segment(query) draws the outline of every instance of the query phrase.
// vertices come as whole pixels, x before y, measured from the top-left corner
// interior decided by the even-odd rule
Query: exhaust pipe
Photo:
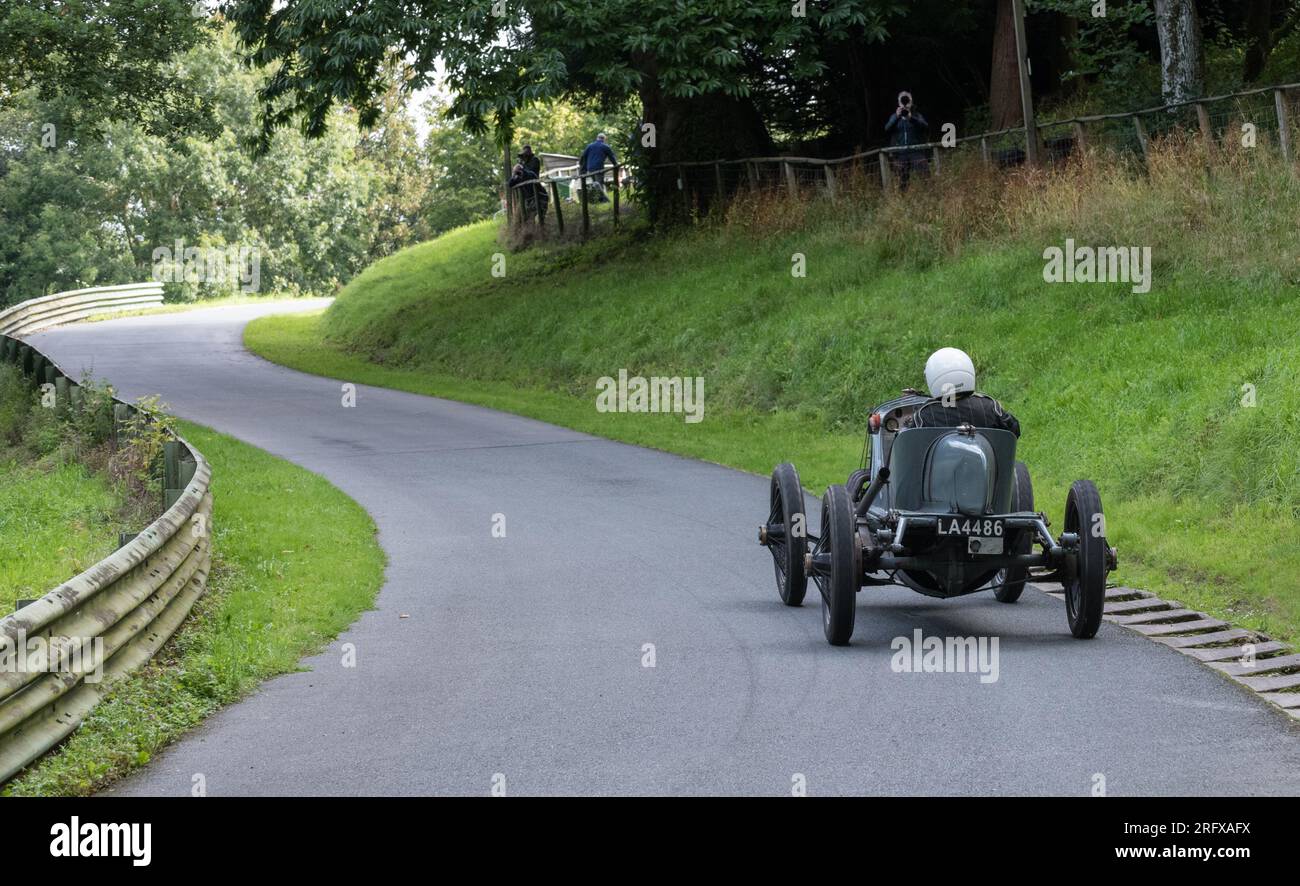
[[[882,466],[872,480],[858,504],[855,512],[857,518],[863,518],[889,478],[890,472],[888,466]]]

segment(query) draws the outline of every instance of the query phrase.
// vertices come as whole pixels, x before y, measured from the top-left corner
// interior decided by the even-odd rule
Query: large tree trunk
[[[1272,0],[1248,0],[1245,23],[1246,39],[1246,49],[1243,68],[1243,79],[1248,83],[1256,80],[1262,73],[1267,63],[1272,47],[1271,21],[1272,15]]]
[[[690,212],[707,213],[718,196],[715,169],[711,166],[685,167],[682,186],[678,188],[678,175],[675,169],[654,169],[654,165],[703,160],[730,159],[771,154],[774,149],[764,121],[751,100],[713,93],[687,98],[670,96],[663,93],[655,77],[643,76],[640,92],[644,121],[655,127],[655,145],[643,148],[647,166],[646,196],[651,220],[657,223],[683,219]],[[725,167],[724,188],[732,191],[738,183],[737,167]],[[655,71],[652,61],[641,66],[644,73]]]
[[[1204,81],[1204,64],[1200,22],[1194,0],[1155,0],[1156,23],[1161,52],[1162,92],[1166,103],[1182,102],[1202,96]]]
[[[998,0],[993,43],[989,95],[992,130],[1000,130],[1020,125],[1023,121],[1019,82],[1019,66],[1015,34],[1015,25],[1012,0]]]

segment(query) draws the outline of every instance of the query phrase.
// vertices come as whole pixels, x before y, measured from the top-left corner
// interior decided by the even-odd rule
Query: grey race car
[[[845,485],[830,485],[822,499],[820,536],[807,529],[803,493],[795,466],[783,462],[772,471],[769,519],[759,529],[759,540],[773,556],[780,599],[789,606],[801,606],[810,577],[821,592],[824,633],[830,645],[847,645],[854,629],[856,593],[865,586],[901,583],[925,595],[946,598],[992,589],[999,602],[1012,603],[1019,599],[1032,568],[1036,581],[1059,582],[1064,587],[1069,627],[1075,638],[1090,638],[1098,631],[1103,609],[1107,574],[1116,567],[1116,550],[1107,543],[1100,495],[1091,480],[1075,480],[1067,496],[1062,533],[1053,537],[1045,514],[1036,511],[1028,467],[1015,459],[1017,439],[1011,431],[971,427],[906,427],[908,416],[928,399],[911,392],[874,408],[869,419],[867,467],[854,471]]]

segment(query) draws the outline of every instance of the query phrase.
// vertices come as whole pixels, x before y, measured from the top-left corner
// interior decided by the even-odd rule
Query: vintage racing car
[[[759,540],[772,554],[780,599],[789,606],[801,606],[810,577],[821,592],[824,633],[830,645],[847,645],[854,630],[856,593],[864,586],[903,584],[925,595],[948,598],[991,589],[1000,602],[1015,603],[1034,569],[1034,581],[1062,583],[1071,633],[1080,639],[1095,636],[1102,618],[1107,574],[1116,567],[1116,550],[1107,544],[1102,506],[1096,486],[1089,480],[1075,480],[1067,496],[1062,531],[1054,538],[1046,515],[1036,511],[1028,467],[1015,459],[1017,438],[1011,431],[971,427],[906,427],[906,418],[929,398],[912,391],[875,408],[870,415],[864,468],[852,472],[846,484],[829,486],[822,500],[819,536],[809,530],[804,512],[804,495],[796,469],[787,462],[772,471],[769,517],[759,530]]]

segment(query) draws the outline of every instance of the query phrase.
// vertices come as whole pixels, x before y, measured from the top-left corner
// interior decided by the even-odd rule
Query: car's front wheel
[[[856,522],[847,489],[839,485],[831,485],[823,496],[820,543],[815,553],[825,555],[829,562],[815,577],[821,594],[824,634],[830,645],[841,646],[849,644],[854,629],[856,594],[861,582],[855,565],[858,561],[855,543]]]
[[[777,590],[782,602],[789,606],[800,606],[805,596],[807,582],[804,565],[807,547],[806,520],[803,508],[803,492],[796,469],[791,463],[781,463],[773,470],[770,486],[770,511],[767,524],[762,531],[761,541],[769,548],[773,558]]]

